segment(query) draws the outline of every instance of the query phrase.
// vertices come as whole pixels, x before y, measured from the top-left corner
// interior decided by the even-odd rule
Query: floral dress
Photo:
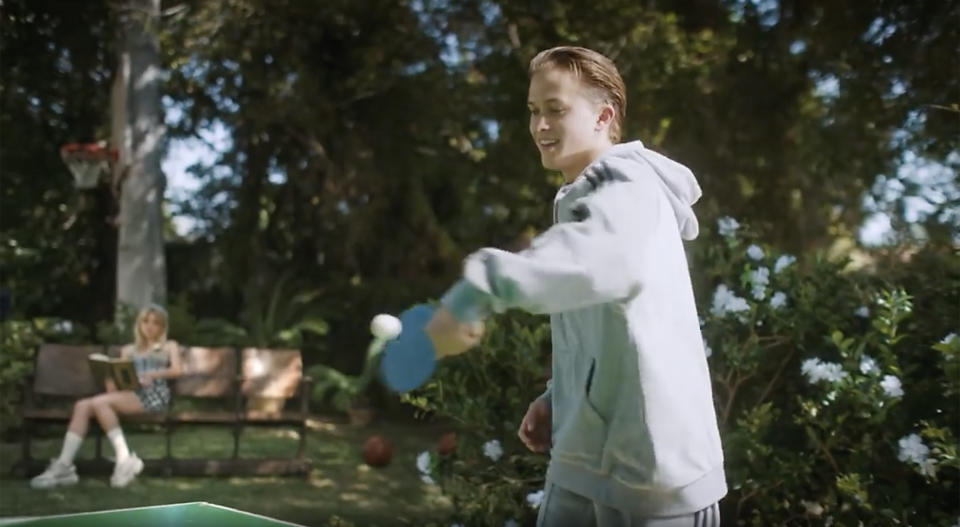
[[[143,406],[148,412],[163,412],[167,410],[171,397],[170,389],[166,379],[155,379],[149,384],[143,385],[135,391]],[[167,350],[161,345],[157,345],[150,350],[142,352],[134,350],[129,355],[132,361],[137,375],[141,377],[144,373],[167,369],[169,365],[169,356]]]

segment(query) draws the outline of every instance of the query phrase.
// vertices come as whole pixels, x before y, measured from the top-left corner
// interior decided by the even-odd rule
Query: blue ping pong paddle
[[[383,350],[379,366],[381,379],[388,389],[395,392],[408,392],[421,386],[428,380],[435,370],[435,353],[433,345],[424,330],[426,325],[432,318],[434,310],[430,305],[420,304],[406,310],[399,316],[402,326],[401,334],[395,339],[387,342]]]

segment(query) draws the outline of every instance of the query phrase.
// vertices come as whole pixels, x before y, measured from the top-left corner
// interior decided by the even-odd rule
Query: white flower
[[[494,439],[487,442],[483,444],[484,455],[491,459],[491,460],[495,462],[499,460],[503,453],[502,447],[499,441]]]
[[[936,460],[929,458],[930,449],[924,444],[922,440],[917,434],[913,433],[900,439],[898,443],[900,451],[898,455],[899,460],[917,465],[919,472],[926,477],[934,477],[936,473]]]
[[[744,299],[739,297],[729,289],[724,284],[720,284],[715,291],[713,298],[713,303],[711,309],[711,313],[715,316],[721,317],[729,312],[740,313],[746,312],[750,309],[749,305]],[[743,315],[740,320],[744,320]]]
[[[417,456],[416,463],[418,470],[423,474],[429,474],[431,471],[431,455],[429,451],[423,451]]]
[[[540,490],[528,494],[526,497],[526,500],[530,507],[535,509],[539,508],[542,502],[544,495],[544,490]]]
[[[786,305],[787,297],[785,293],[781,291],[776,291],[770,300],[770,306],[774,309],[778,309]]]
[[[724,237],[734,237],[740,225],[736,220],[727,216],[725,216],[718,219],[717,225],[719,234]]]
[[[874,359],[866,355],[864,355],[861,359],[859,367],[860,371],[864,374],[875,375],[881,372]]]
[[[435,485],[436,483],[434,479],[430,476],[425,474],[421,474],[421,479],[423,483],[430,485]]]
[[[898,458],[901,461],[914,463],[920,465],[927,459],[930,450],[923,442],[919,435],[913,433],[898,440],[899,451]]]
[[[801,499],[801,503],[805,509],[807,514],[811,516],[818,517],[822,515],[824,511],[824,507],[820,504],[816,502],[809,502]]]
[[[857,316],[863,318],[868,318],[870,315],[869,309],[865,306],[861,306],[855,310],[854,313]]]
[[[899,398],[904,395],[900,379],[892,375],[886,375],[880,383],[881,386],[888,397]]]
[[[748,257],[756,261],[763,259],[764,255],[762,248],[755,244],[751,244],[747,249],[746,253]]]
[[[503,527],[520,527],[518,522],[514,519],[510,519],[506,520],[503,525]]]
[[[842,366],[837,363],[821,363],[823,378],[830,382],[838,382],[848,376],[847,372],[843,371]]]
[[[787,267],[796,262],[796,258],[794,256],[787,254],[779,256],[774,265],[774,273],[776,274],[780,272]]]
[[[749,276],[749,280],[752,285],[752,295],[757,300],[763,300],[766,295],[766,287],[769,283],[769,276],[770,272],[768,268],[764,267],[761,267],[756,270],[751,272]]]
[[[708,343],[704,339],[704,343],[703,341],[705,356],[708,358],[712,356],[712,350]]]
[[[815,384],[823,380],[831,382],[837,382],[849,375],[843,370],[841,365],[836,363],[823,362],[816,358],[811,358],[804,361],[801,366],[802,373],[807,376],[810,383]]]
[[[949,333],[948,335],[944,336],[942,340],[939,342],[942,344],[949,344],[958,337],[956,333]],[[958,520],[958,523],[960,523],[960,520]]]
[[[705,321],[703,317],[698,317],[699,322],[699,326],[702,328],[705,324]]]

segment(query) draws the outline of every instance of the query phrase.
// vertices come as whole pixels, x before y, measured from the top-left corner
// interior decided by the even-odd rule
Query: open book
[[[132,360],[123,358],[112,358],[103,354],[95,353],[88,356],[88,362],[95,381],[100,388],[106,389],[105,379],[112,379],[115,385],[118,390],[135,390],[141,387]]]

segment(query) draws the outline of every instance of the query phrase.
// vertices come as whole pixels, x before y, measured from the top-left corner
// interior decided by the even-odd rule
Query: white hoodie
[[[548,478],[556,484],[601,503],[642,516],[668,516],[692,513],[715,503],[727,493],[723,459],[708,370],[682,239],[694,239],[699,227],[691,207],[702,193],[690,169],[635,142],[615,145],[587,167],[575,181],[559,189],[554,202],[554,226],[534,239],[529,249],[516,253],[487,248],[470,255],[465,262],[464,278],[444,296],[443,303],[458,319],[467,321],[512,308],[551,315],[553,358],[551,386],[544,395],[552,400],[553,440]]]

